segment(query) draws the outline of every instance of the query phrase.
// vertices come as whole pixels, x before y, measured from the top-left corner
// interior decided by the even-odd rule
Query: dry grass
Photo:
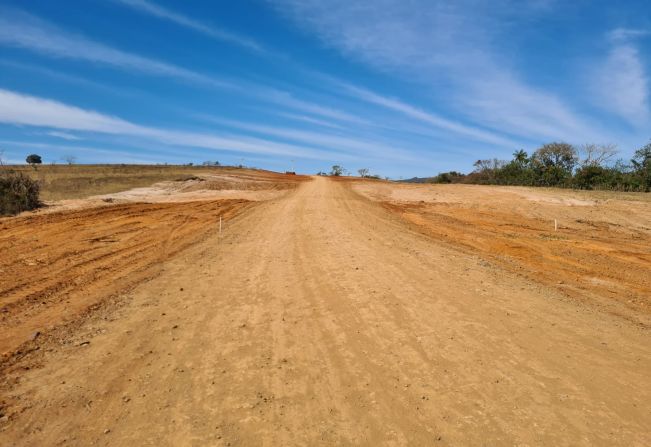
[[[39,183],[23,173],[19,172],[12,172],[4,169],[0,169],[0,216],[5,215],[11,215],[36,208],[40,205],[39,194]]]
[[[29,166],[11,166],[11,169],[22,172],[41,182],[41,199],[46,200],[77,199],[95,195],[115,193],[133,188],[149,186],[157,182],[179,180],[184,180],[196,175],[223,172],[227,170],[238,170],[234,168],[194,166],[162,165],[42,165],[36,170]]]

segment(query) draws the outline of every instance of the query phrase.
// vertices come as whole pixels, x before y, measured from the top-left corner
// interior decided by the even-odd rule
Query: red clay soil
[[[226,222],[253,203],[243,200],[217,200],[217,201],[153,204],[137,203],[21,217],[0,220],[0,351],[5,357],[18,349],[21,344],[56,326],[74,319],[95,304],[157,274],[161,262],[218,230],[219,215]]]

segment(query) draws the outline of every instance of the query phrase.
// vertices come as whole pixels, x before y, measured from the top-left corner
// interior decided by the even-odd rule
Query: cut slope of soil
[[[10,353],[35,334],[74,318],[78,314],[102,299],[154,275],[160,263],[186,247],[217,231],[219,216],[227,221],[252,203],[244,200],[222,200],[203,202],[146,204],[133,203],[0,220],[0,353]]]

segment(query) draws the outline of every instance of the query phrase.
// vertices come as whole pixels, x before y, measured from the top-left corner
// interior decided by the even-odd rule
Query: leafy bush
[[[579,169],[575,174],[573,180],[573,184],[576,188],[581,189],[591,190],[596,188],[600,190],[599,186],[604,186],[608,184],[609,176],[609,169],[599,166],[586,166]]]
[[[39,182],[20,172],[7,171],[0,174],[0,215],[14,215],[23,211],[35,209],[40,205],[39,195],[40,189]]]
[[[646,145],[635,152],[633,159],[631,161],[634,167],[636,175],[638,176],[645,192],[651,191],[651,142]]]

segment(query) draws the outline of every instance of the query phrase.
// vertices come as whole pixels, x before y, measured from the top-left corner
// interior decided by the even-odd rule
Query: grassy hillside
[[[148,186],[161,181],[183,180],[198,174],[214,172],[234,168],[194,166],[150,165],[40,165],[36,170],[29,166],[18,165],[5,167],[22,172],[41,182],[41,199],[46,200],[54,200],[80,198],[101,194],[109,194],[137,187]]]

